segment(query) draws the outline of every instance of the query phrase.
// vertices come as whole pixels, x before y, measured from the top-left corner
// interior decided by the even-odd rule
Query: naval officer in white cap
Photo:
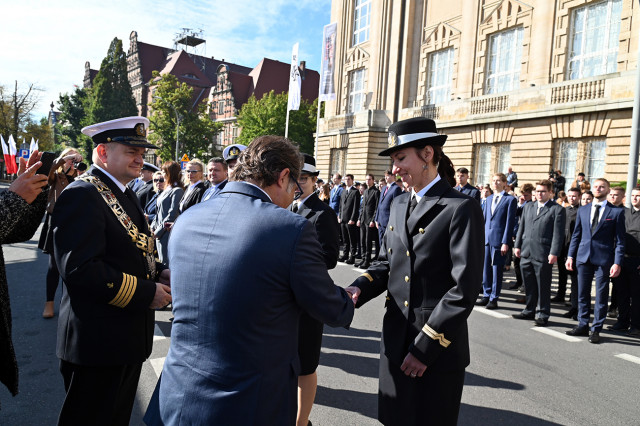
[[[58,326],[57,352],[66,393],[58,421],[60,425],[128,425],[142,365],[151,352],[154,328],[154,309],[170,304],[169,271],[157,262],[153,238],[135,194],[125,185],[140,174],[146,149],[155,147],[146,140],[147,119],[143,117],[128,117],[92,125],[81,130],[94,141],[93,159],[94,165],[61,193],[52,216],[55,258],[64,284]]]

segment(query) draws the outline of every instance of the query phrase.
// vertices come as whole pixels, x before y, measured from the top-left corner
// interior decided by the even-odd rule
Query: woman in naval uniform
[[[346,290],[352,292],[357,308],[386,291],[385,313],[382,330],[378,418],[384,425],[456,425],[466,368],[470,361],[467,325],[467,319],[481,288],[484,235],[482,211],[477,201],[455,190],[454,167],[441,149],[448,136],[439,134],[432,119],[415,118],[392,124],[389,129],[389,147],[378,155],[389,155],[393,162],[393,171],[412,189],[393,200],[388,227],[383,239],[378,260]]]

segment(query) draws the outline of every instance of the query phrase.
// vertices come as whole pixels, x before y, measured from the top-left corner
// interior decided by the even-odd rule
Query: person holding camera
[[[54,162],[48,174],[48,184],[50,188],[46,206],[46,214],[40,237],[38,246],[44,253],[49,255],[49,262],[46,277],[46,299],[43,314],[43,318],[53,318],[55,313],[54,308],[54,300],[60,279],[59,272],[53,254],[53,231],[51,226],[51,216],[57,200],[61,193],[78,175],[78,167],[81,163],[83,159],[82,155],[74,148],[66,148]]]
[[[47,183],[47,177],[43,175],[34,173],[41,167],[40,155],[36,149],[31,155],[28,162],[21,158],[18,173],[18,178],[5,190],[0,191],[0,244],[10,244],[29,240],[37,229],[44,213],[47,196],[47,190],[43,190]],[[0,380],[14,396],[18,393],[18,368],[11,336],[11,312],[4,258],[1,246],[0,247]]]

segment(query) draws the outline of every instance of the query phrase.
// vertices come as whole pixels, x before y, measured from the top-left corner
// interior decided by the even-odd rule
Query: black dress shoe
[[[519,288],[520,287],[520,283],[519,285],[517,282],[508,287],[509,290],[515,290]]]
[[[520,288],[519,286],[517,291],[520,293],[525,293],[525,289],[524,285],[521,285]]]
[[[498,308],[498,305],[497,300],[490,300],[485,307],[486,309],[493,310]]]
[[[548,320],[547,319],[537,318],[536,317],[535,322],[534,320],[536,326],[541,326],[539,327],[547,326],[548,322]]]
[[[474,303],[477,305],[480,306],[485,306],[489,303],[489,299],[488,297],[484,297]]]
[[[607,313],[607,317],[612,318],[617,318],[618,314],[618,309],[616,308],[612,308],[614,309],[610,309]]]
[[[567,335],[574,336],[589,336],[589,331],[588,327],[583,327],[577,326],[573,328],[572,329],[565,332]]]
[[[629,327],[629,326],[619,322],[617,322],[610,326],[606,327],[610,330],[615,331],[627,331]]]
[[[564,303],[565,301],[565,295],[557,295],[549,300],[552,302],[557,303]]]
[[[339,258],[338,261],[341,262],[345,262],[349,259],[348,258],[347,256],[343,256]]]
[[[631,327],[627,333],[628,336],[635,337],[640,337],[640,329],[633,327]]]
[[[567,312],[563,314],[562,315],[563,318],[572,318],[576,316],[577,314],[577,309],[573,308]]]
[[[515,300],[515,303],[524,304],[526,303],[526,298],[519,298]]]
[[[600,342],[600,336],[599,332],[595,331],[591,331],[593,332],[590,332],[588,341],[591,343],[596,344]]]
[[[369,268],[370,267],[370,263],[368,262],[361,262],[358,267],[365,270]]]
[[[355,258],[353,257],[349,257],[344,263],[352,265],[355,264]]]
[[[532,314],[528,315],[521,312],[522,313],[512,314],[512,316],[514,319],[525,320],[532,320],[534,319],[534,315]]]

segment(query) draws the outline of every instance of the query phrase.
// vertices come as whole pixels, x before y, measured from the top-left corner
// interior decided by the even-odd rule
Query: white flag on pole
[[[37,144],[34,138],[32,136],[30,144],[30,154],[34,152],[34,151],[38,149]]]
[[[300,75],[298,55],[299,43],[297,43],[293,46],[290,73],[289,89],[288,98],[288,107],[287,111],[292,110],[298,110],[300,105],[301,95],[301,77]]]

